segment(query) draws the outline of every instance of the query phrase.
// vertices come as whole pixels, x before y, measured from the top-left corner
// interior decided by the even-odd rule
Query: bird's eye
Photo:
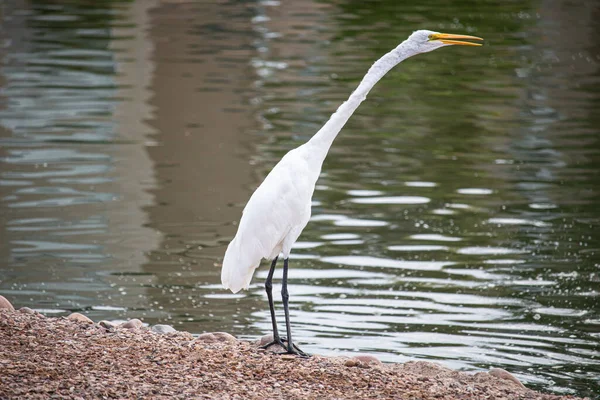
[[[428,37],[429,40],[432,40],[433,35],[431,34],[429,34]]]

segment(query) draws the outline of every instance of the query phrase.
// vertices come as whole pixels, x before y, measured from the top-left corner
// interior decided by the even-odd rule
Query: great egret
[[[374,63],[357,88],[330,118],[324,126],[306,143],[288,152],[272,170],[252,195],[244,209],[236,235],[227,248],[223,261],[221,278],[223,286],[235,293],[242,289],[247,289],[254,273],[263,258],[273,260],[265,284],[270,310],[273,332],[273,341],[263,348],[278,344],[284,348],[287,353],[306,356],[298,347],[293,344],[289,316],[287,281],[289,256],[292,247],[308,222],[311,215],[311,199],[324,160],[333,141],[353,113],[364,100],[371,89],[393,67],[407,58],[420,53],[425,53],[449,45],[479,46],[479,44],[459,40],[461,39],[484,40],[475,36],[448,34],[424,30],[419,30],[412,33],[409,38]],[[281,337],[278,332],[272,294],[272,279],[279,254],[284,256],[283,278],[281,292],[285,316],[287,339]]]

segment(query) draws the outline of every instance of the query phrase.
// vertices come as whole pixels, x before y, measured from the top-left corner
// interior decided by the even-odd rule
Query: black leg
[[[291,328],[289,314],[289,303],[288,305],[289,296],[287,288],[288,268],[288,263],[289,259],[285,258],[284,261],[283,275],[282,284],[282,288],[281,292],[284,309],[286,326],[287,336],[287,353],[299,355],[304,357],[308,357],[308,355],[302,351],[296,346],[293,344],[291,332]]]
[[[261,346],[261,348],[266,349],[273,345],[277,344],[285,349],[286,347],[283,340],[280,337],[278,331],[272,293],[272,280],[274,273],[278,257],[276,257],[272,262],[267,278],[265,282],[265,288],[267,295],[269,303],[273,332],[273,340],[269,343],[265,345]]]
[[[272,292],[272,280],[278,258],[279,257],[275,257],[273,261],[265,283],[265,288],[268,298],[271,316],[273,332],[273,337],[274,341],[279,341],[279,335],[277,325],[273,299]]]

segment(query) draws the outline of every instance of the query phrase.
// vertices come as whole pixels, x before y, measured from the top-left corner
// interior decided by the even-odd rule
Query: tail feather
[[[233,293],[237,293],[242,289],[247,289],[253,276],[254,271],[259,265],[261,257],[253,257],[246,252],[246,255],[241,249],[237,238],[234,238],[227,248],[222,265],[221,278],[222,284],[225,289],[230,289]],[[242,254],[244,254],[244,259],[241,258]]]

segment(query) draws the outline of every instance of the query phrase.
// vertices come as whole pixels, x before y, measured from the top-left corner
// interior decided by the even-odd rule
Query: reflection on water
[[[267,270],[259,270],[249,291],[233,295],[221,289],[218,276],[221,258],[248,196],[282,155],[311,136],[353,89],[371,62],[416,28],[475,33],[488,39],[481,49],[446,49],[406,61],[377,86],[334,144],[315,192],[312,220],[295,246],[290,270],[292,319],[296,335],[307,350],[319,353],[376,352],[385,361],[434,360],[459,369],[505,367],[534,387],[589,395],[599,390],[600,345],[598,206],[599,122],[597,114],[600,49],[595,41],[599,8],[592,4],[564,7],[561,2],[480,4],[476,13],[456,0],[452,12],[433,1],[414,9],[384,0],[378,6],[341,0],[325,3],[305,0],[282,5],[275,1],[182,3],[158,1],[79,2],[67,5],[39,1],[2,5],[0,88],[0,258],[0,291],[18,306],[27,305],[52,314],[82,309],[95,319],[143,318],[150,323],[165,322],[193,332],[224,330],[249,338],[271,331],[262,283]]]

